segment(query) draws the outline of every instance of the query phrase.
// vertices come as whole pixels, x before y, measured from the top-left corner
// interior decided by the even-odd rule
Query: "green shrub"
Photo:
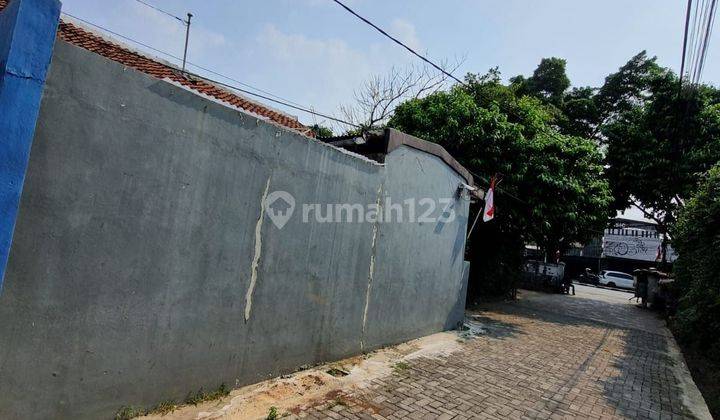
[[[678,221],[673,231],[673,246],[679,255],[674,270],[678,290],[681,296],[679,310],[672,324],[676,336],[683,343],[691,346],[708,358],[716,361],[720,360],[720,163],[708,172],[693,197],[687,201],[679,216]]]
[[[266,420],[277,420],[279,417],[278,409],[274,406],[273,406],[271,407],[270,407]]]

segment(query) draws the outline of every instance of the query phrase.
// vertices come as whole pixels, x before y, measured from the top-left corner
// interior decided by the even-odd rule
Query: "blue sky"
[[[568,73],[575,86],[601,84],[605,76],[626,62],[631,56],[644,49],[658,57],[661,64],[679,71],[682,35],[686,2],[682,0],[614,0],[592,1],[570,0],[451,0],[445,1],[413,0],[346,0],[350,6],[434,60],[464,58],[464,63],[457,73],[481,72],[498,65],[504,77],[531,73],[542,57],[558,56],[568,60]],[[337,113],[338,105],[352,103],[353,91],[373,74],[385,74],[393,66],[403,67],[418,60],[350,15],[330,0],[211,0],[145,0],[182,17],[188,10],[194,14],[188,60],[322,112]],[[64,0],[63,10],[178,56],[182,55],[184,28],[180,23],[132,0],[103,1],[91,0]],[[707,82],[720,85],[720,45],[716,39],[711,43],[703,78]],[[288,111],[305,123],[324,122],[297,111]]]

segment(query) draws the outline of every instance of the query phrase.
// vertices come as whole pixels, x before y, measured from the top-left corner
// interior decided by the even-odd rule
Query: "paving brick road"
[[[464,341],[459,350],[445,357],[413,359],[390,375],[373,381],[368,389],[351,393],[337,392],[335,398],[317,406],[294,411],[291,417],[333,419],[381,418],[436,419],[497,418],[538,418],[542,419],[581,418],[647,418],[652,419],[709,418],[709,414],[690,377],[671,335],[655,315],[630,303],[628,293],[578,286],[576,297],[522,291],[518,302],[493,304],[468,314],[485,332],[478,337]]]

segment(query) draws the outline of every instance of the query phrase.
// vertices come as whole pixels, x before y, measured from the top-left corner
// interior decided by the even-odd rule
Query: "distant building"
[[[568,266],[568,275],[576,275],[587,267],[596,272],[603,270],[613,270],[631,273],[635,269],[655,267],[662,260],[661,253],[662,236],[657,230],[657,224],[651,220],[618,212],[618,216],[610,220],[608,228],[604,230],[603,235],[598,235],[591,239],[587,244],[575,246],[568,250],[562,258]],[[677,255],[668,243],[666,261],[670,263],[675,262]]]

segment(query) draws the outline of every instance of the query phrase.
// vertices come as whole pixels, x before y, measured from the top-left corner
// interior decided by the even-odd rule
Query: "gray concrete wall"
[[[108,418],[122,405],[149,406],[167,399],[183,399],[189,391],[253,383],[312,363],[334,360],[454,326],[462,314],[457,305],[464,303],[463,252],[469,202],[459,197],[452,202],[458,217],[451,223],[302,223],[299,208],[284,229],[274,227],[260,206],[265,193],[281,190],[291,193],[298,203],[375,203],[388,195],[393,200],[453,197],[462,178],[437,157],[404,146],[392,152],[381,166],[205,99],[183,89],[145,75],[58,40],[45,89],[0,303],[0,418]],[[246,321],[247,295],[254,278],[249,316]]]

